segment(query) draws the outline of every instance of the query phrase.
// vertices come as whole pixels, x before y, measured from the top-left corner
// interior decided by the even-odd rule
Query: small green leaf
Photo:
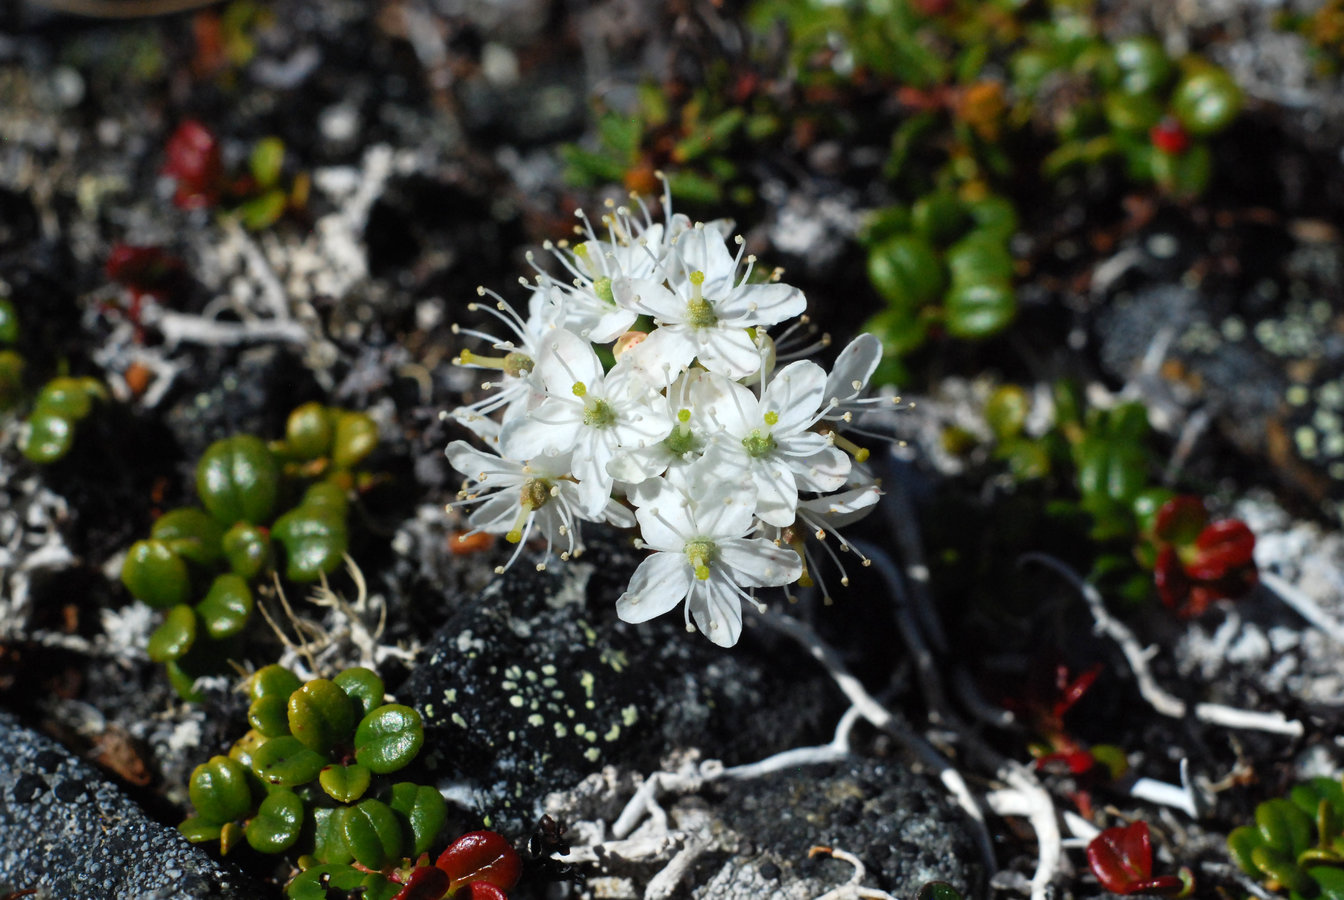
[[[367,715],[370,711],[383,703],[385,688],[383,680],[373,671],[365,667],[352,667],[337,674],[332,681],[358,704],[360,717]]]
[[[239,205],[234,211],[248,230],[260,231],[274,224],[284,214],[290,199],[284,190],[276,188],[252,198]]]
[[[220,640],[238,634],[246,625],[253,608],[253,596],[245,580],[236,574],[223,574],[216,577],[204,599],[195,607],[212,639]]]
[[[303,682],[292,672],[280,664],[270,664],[253,673],[245,683],[248,695],[253,701],[265,697],[276,696],[287,702],[289,695],[301,687]]]
[[[272,535],[284,545],[286,553],[286,575],[291,581],[307,582],[314,581],[322,574],[331,572],[338,567],[348,546],[348,534],[344,508],[334,509],[325,504],[304,503],[281,516],[274,524]]]
[[[1307,869],[1307,874],[1319,885],[1322,900],[1344,900],[1344,869],[1333,866],[1315,866]]]
[[[1226,841],[1229,852],[1233,860],[1246,874],[1258,877],[1261,873],[1255,863],[1252,855],[1255,848],[1262,845],[1263,838],[1257,829],[1252,826],[1242,826],[1232,830],[1229,834]]]
[[[973,339],[987,338],[1003,330],[1015,317],[1017,310],[1016,294],[1011,284],[1005,281],[986,281],[958,285],[951,288],[944,297],[945,323],[948,333],[955,337]]]
[[[922,196],[914,204],[911,211],[911,222],[915,231],[933,244],[943,246],[957,239],[968,224],[968,212],[957,197],[950,192],[940,190]]]
[[[357,801],[368,789],[371,779],[371,772],[363,765],[355,764],[349,766],[331,765],[324,768],[319,775],[319,784],[329,796],[341,803],[351,803]]]
[[[357,703],[333,682],[325,679],[313,679],[290,695],[288,702],[288,721],[290,733],[307,747],[324,754],[339,742],[347,741],[359,718]]]
[[[326,757],[308,748],[296,738],[289,736],[281,736],[268,739],[253,755],[253,771],[264,783],[285,787],[293,787],[308,783],[317,777],[323,767],[329,763]]]
[[[415,757],[424,741],[423,723],[418,712],[404,705],[388,704],[373,710],[360,721],[355,734],[356,760],[378,774],[386,774],[404,767]]]
[[[247,770],[238,762],[225,756],[215,756],[194,769],[188,785],[188,795],[197,812],[199,819],[207,823],[223,824],[245,816],[252,808],[252,796]]]
[[[1214,66],[1200,68],[1183,79],[1178,85],[1172,97],[1172,109],[1186,129],[1194,135],[1203,136],[1211,135],[1223,130],[1234,120],[1240,111],[1242,103],[1242,93],[1237,84],[1225,70]]]
[[[0,298],[0,344],[14,344],[18,342],[19,336],[19,324],[17,311],[12,301],[7,298]]]
[[[252,728],[264,737],[271,738],[290,734],[289,727],[287,698],[277,695],[271,695],[257,699],[250,704],[248,711],[248,721]]]
[[[445,825],[447,818],[447,805],[441,794],[434,788],[407,782],[401,782],[393,785],[389,792],[388,805],[401,816],[405,832],[410,836],[411,848],[407,855],[413,858],[428,851]]]
[[[280,789],[271,791],[261,803],[256,814],[246,826],[246,836],[249,844],[256,850],[263,853],[279,853],[289,848],[298,839],[304,820],[304,806],[302,801],[293,791]]]
[[[202,843],[219,839],[223,826],[217,822],[210,822],[198,816],[186,819],[177,826],[180,833],[191,843]]]
[[[985,417],[997,440],[1004,441],[1017,437],[1022,433],[1031,404],[1029,396],[1021,386],[1009,384],[999,386],[991,394],[985,406]]]
[[[402,839],[401,828],[396,815],[386,804],[374,799],[366,799],[352,807],[346,808],[340,818],[340,827],[346,843],[357,862],[371,869],[380,869],[388,862],[402,857]]]
[[[999,241],[1006,244],[1018,230],[1018,218],[1015,208],[1010,200],[998,195],[990,195],[968,203],[966,208],[975,224],[974,232]]]
[[[1114,48],[1114,58],[1119,74],[1119,90],[1129,94],[1153,93],[1163,87],[1171,77],[1172,67],[1170,59],[1158,41],[1150,37],[1133,37],[1118,42]]]
[[[74,420],[49,412],[34,411],[19,438],[19,447],[24,456],[32,462],[39,464],[48,464],[56,461],[65,456],[73,445],[74,429]]]
[[[120,579],[134,597],[154,608],[167,608],[182,604],[189,600],[191,591],[190,578],[185,561],[162,541],[152,540],[138,541],[131,546],[122,567]]]
[[[183,657],[191,648],[195,642],[197,634],[197,614],[191,606],[179,605],[170,610],[165,619],[151,635],[148,642],[147,655],[156,662],[163,663]]]
[[[232,526],[224,535],[221,542],[222,551],[232,571],[241,578],[249,580],[256,577],[270,560],[270,539],[268,530],[262,527],[240,522]]]
[[[346,864],[353,858],[340,827],[340,820],[345,811],[345,807],[333,808],[318,807],[313,810],[314,833],[313,842],[313,856],[323,863]]]
[[[990,282],[1011,282],[1014,275],[1014,263],[1011,255],[1002,241],[976,231],[971,233],[950,247],[946,253],[946,263],[952,287]]]
[[[195,507],[183,507],[166,512],[156,520],[151,530],[151,538],[162,541],[183,558],[202,565],[211,564],[219,558],[221,551],[222,530],[217,522],[203,510]]]
[[[285,444],[290,453],[302,460],[314,460],[328,455],[330,451],[334,427],[326,407],[317,402],[308,402],[294,409],[287,418]]]
[[[914,234],[901,234],[884,241],[869,252],[867,266],[869,279],[877,291],[895,310],[910,311],[935,300],[941,295],[945,284],[945,269],[931,243],[924,237]]]
[[[243,434],[222,439],[209,446],[198,463],[196,475],[198,493],[206,509],[221,523],[231,526],[240,521],[256,525],[269,518],[274,507],[281,474],[277,461],[262,441],[255,436]]]
[[[1163,106],[1155,97],[1145,94],[1130,94],[1117,91],[1106,94],[1104,101],[1105,114],[1110,126],[1120,132],[1145,133],[1160,121],[1164,112]]]
[[[95,379],[88,377],[63,377],[56,377],[44,385],[34,403],[34,416],[41,415],[65,419],[73,423],[85,418],[91,411],[94,400],[107,399],[106,389]]]
[[[359,888],[367,874],[346,864],[325,863],[303,871],[292,880],[286,888],[286,896],[292,900],[326,900],[329,896],[328,889],[349,892]]]
[[[284,142],[279,138],[271,136],[258,140],[254,146],[249,157],[249,169],[259,188],[266,189],[274,187],[280,178],[285,152]]]
[[[1286,853],[1266,845],[1261,845],[1252,849],[1251,856],[1254,863],[1259,872],[1276,880],[1286,889],[1308,896],[1315,896],[1319,888],[1315,881],[1302,867],[1298,866],[1294,858]]]
[[[237,761],[251,771],[254,752],[268,739],[254,728],[248,730],[243,737],[234,742],[229,749],[228,756]]]
[[[333,466],[338,469],[350,469],[357,465],[367,457],[377,446],[379,435],[377,426],[373,419],[364,413],[356,412],[340,411],[336,418],[331,458]]]
[[[1312,845],[1313,820],[1288,799],[1274,798],[1258,805],[1255,811],[1256,824],[1267,846],[1294,859]]]

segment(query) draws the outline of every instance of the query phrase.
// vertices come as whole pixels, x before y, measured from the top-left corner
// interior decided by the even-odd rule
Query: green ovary
[[[614,306],[616,303],[612,287],[612,280],[608,277],[603,277],[593,281],[593,289],[596,296],[606,304]]]
[[[665,448],[674,455],[680,457],[695,449],[696,440],[690,428],[683,424],[675,428],[663,442]]]
[[[710,573],[710,565],[717,554],[717,547],[712,541],[704,540],[694,540],[686,543],[684,551],[694,570],[695,577],[700,580],[708,580]]]
[[[534,369],[534,361],[527,355],[521,352],[515,351],[507,354],[503,361],[503,371],[513,377],[518,377]]]
[[[593,400],[586,403],[583,415],[583,425],[601,428],[612,426],[616,421],[616,413],[605,400]]]
[[[754,458],[762,458],[771,454],[777,448],[777,443],[769,432],[762,433],[758,428],[742,439],[742,444],[748,455]]]

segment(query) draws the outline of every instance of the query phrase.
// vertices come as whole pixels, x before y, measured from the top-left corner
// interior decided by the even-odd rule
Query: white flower
[[[769,326],[803,313],[807,304],[800,290],[780,283],[748,284],[753,259],[739,277],[743,255],[731,255],[718,231],[699,224],[678,237],[667,263],[659,272],[664,278],[621,278],[612,283],[617,303],[653,317],[659,327],[629,352],[640,359],[641,368],[666,373],[662,384],[667,384],[696,359],[707,370],[738,379],[761,369],[761,352],[750,330]]]
[[[833,446],[831,437],[810,430],[821,418],[826,375],[819,365],[806,361],[795,361],[772,376],[759,399],[744,386],[723,378],[706,379],[692,395],[721,430],[722,450],[749,472],[757,493],[756,516],[769,525],[784,527],[794,522],[799,490],[830,492],[843,486],[852,468],[849,456]]]
[[[814,582],[813,573],[820,573],[807,538],[811,537],[828,553],[840,571],[842,586],[848,587],[849,579],[845,566],[826,538],[833,535],[838,538],[839,550],[843,552],[855,551],[865,567],[872,562],[844,538],[839,529],[866,516],[880,498],[882,491],[874,484],[866,484],[843,491],[798,502],[795,523],[787,528],[768,528],[765,532],[768,537],[792,548],[803,560],[803,570],[797,583],[803,587],[811,587],[815,584],[820,584],[824,601],[830,602],[830,593],[819,574]]]
[[[500,572],[516,560],[523,546],[534,531],[546,540],[548,556],[554,544],[564,543],[567,549],[560,554],[562,560],[581,552],[582,544],[578,523],[584,517],[579,508],[578,486],[569,475],[570,459],[568,454],[542,456],[525,463],[481,451],[458,439],[448,444],[446,454],[451,464],[468,477],[453,506],[476,506],[468,519],[473,531],[504,535],[518,547]],[[627,509],[610,499],[597,518],[621,527],[633,527],[634,519]]]
[[[765,539],[746,537],[754,525],[752,496],[738,484],[708,484],[694,501],[672,487],[660,492],[652,503],[636,510],[644,544],[655,551],[640,564],[633,576],[628,590],[617,601],[617,613],[624,622],[639,623],[668,612],[684,601],[688,630],[693,619],[699,630],[720,646],[731,647],[739,640],[742,624],[741,599],[756,602],[743,588],[782,586],[799,578],[802,564],[796,552]]]
[[[542,296],[534,295],[529,302],[529,318],[525,320],[495,292],[478,286],[478,295],[493,297],[494,306],[474,303],[468,305],[469,310],[486,312],[501,321],[514,336],[510,339],[501,339],[481,331],[453,326],[453,333],[470,335],[485,341],[502,355],[490,356],[463,349],[453,361],[456,365],[500,371],[500,380],[483,382],[481,388],[496,391],[478,402],[457,408],[451,415],[484,440],[497,444],[500,424],[487,416],[497,410],[504,409],[503,419],[508,419],[537,399],[540,384],[534,374],[537,358],[541,352],[541,340],[554,329],[561,310]]]
[[[646,480],[661,475],[670,468],[678,469],[693,464],[703,455],[717,426],[704,416],[705,408],[692,398],[692,388],[709,375],[701,369],[692,369],[685,373],[662,394],[654,395],[650,402],[660,406],[659,413],[674,423],[670,433],[658,442],[620,454],[608,464],[608,471],[615,479],[636,487]]]
[[[546,397],[533,408],[504,424],[499,437],[502,454],[517,459],[532,459],[540,455],[573,452],[573,474],[578,480],[580,507],[587,515],[596,515],[609,500],[614,481],[607,466],[623,449],[639,449],[664,439],[674,426],[664,407],[651,402],[654,396],[646,384],[618,366],[606,375],[590,343],[566,330],[558,329],[547,335],[535,371]]]

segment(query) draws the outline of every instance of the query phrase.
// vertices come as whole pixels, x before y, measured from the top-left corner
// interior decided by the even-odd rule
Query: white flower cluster
[[[496,303],[471,305],[495,316],[510,333],[504,338],[456,328],[489,344],[495,354],[463,350],[454,363],[497,371],[486,398],[452,413],[491,449],[485,452],[457,439],[446,448],[450,463],[467,477],[455,506],[469,507],[472,531],[501,534],[517,545],[509,566],[530,538],[544,539],[547,551],[565,559],[582,552],[581,522],[602,522],[639,529],[639,545],[651,549],[616,606],[627,622],[643,622],[685,603],[685,619],[722,647],[736,644],[742,628],[742,600],[758,606],[755,588],[812,583],[805,537],[825,538],[828,531],[860,517],[876,502],[880,490],[862,464],[868,453],[836,432],[875,401],[861,397],[882,353],[879,341],[863,334],[841,352],[833,373],[806,359],[786,362],[795,325],[774,342],[766,330],[804,314],[803,293],[776,280],[752,281],[754,258],[744,256],[742,237],[729,243],[730,222],[692,223],[663,199],[663,222],[654,222],[647,207],[608,209],[603,239],[580,212],[582,243],[546,247],[568,273],[564,282],[537,268],[525,319],[493,292],[478,289]],[[610,345],[616,362],[605,368],[597,349]]]

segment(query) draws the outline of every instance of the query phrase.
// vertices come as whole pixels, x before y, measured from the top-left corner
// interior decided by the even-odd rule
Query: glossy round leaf
[[[332,447],[332,463],[338,469],[348,469],[357,465],[370,455],[377,445],[379,436],[377,426],[373,419],[364,413],[341,411],[337,416]]]
[[[1255,811],[1256,824],[1267,846],[1294,859],[1312,844],[1313,823],[1311,818],[1288,799],[1275,798],[1258,805]]]
[[[35,411],[28,420],[19,440],[20,449],[24,456],[32,462],[39,464],[47,464],[57,461],[66,455],[73,444],[74,430],[74,420],[54,413]]]
[[[342,864],[350,862],[353,857],[346,843],[340,825],[340,820],[344,813],[345,807],[330,808],[318,806],[312,810],[313,828],[313,856],[321,862]]]
[[[325,679],[313,679],[291,694],[288,700],[288,721],[290,733],[306,746],[324,754],[339,742],[346,742],[359,719],[357,704],[337,684]]]
[[[388,704],[373,710],[360,721],[355,734],[356,760],[378,774],[386,774],[404,767],[415,757],[424,741],[423,723],[418,712],[404,705]]]
[[[186,603],[190,599],[191,587],[189,573],[185,561],[163,542],[151,539],[138,541],[131,546],[122,565],[121,580],[134,597],[154,608],[167,608]]]
[[[287,698],[277,695],[269,695],[255,700],[248,707],[248,721],[251,727],[262,736],[269,738],[289,735],[288,708]]]
[[[945,260],[950,277],[952,287],[985,283],[1011,282],[1015,273],[1013,259],[1003,242],[977,232],[973,232],[947,249]]]
[[[400,824],[395,813],[386,804],[374,799],[365,799],[354,806],[347,808],[339,816],[339,825],[346,844],[357,862],[371,869],[380,869],[390,861],[401,858],[403,841]]]
[[[324,863],[301,872],[286,886],[286,896],[292,900],[328,900],[328,890],[348,892],[358,889],[367,874],[346,864]]]
[[[205,822],[221,824],[246,816],[252,810],[252,795],[247,770],[237,761],[225,756],[215,756],[194,769],[188,785],[188,794],[199,818]]]
[[[516,884],[521,874],[521,860],[510,844],[500,835],[491,831],[478,831],[463,835],[456,840],[440,855],[435,864],[449,875],[452,881],[452,890],[472,882],[482,882],[507,890]]]
[[[293,787],[311,782],[328,762],[325,756],[310,749],[293,736],[279,736],[267,740],[253,755],[252,771],[265,783],[285,787]]]
[[[269,518],[273,510],[279,485],[280,469],[274,457],[262,441],[251,435],[235,435],[212,443],[198,463],[196,477],[198,494],[209,513],[222,523],[230,526],[239,521],[257,525]]]
[[[945,323],[948,333],[955,337],[974,339],[986,338],[1003,330],[1014,319],[1017,308],[1016,294],[1011,284],[1004,282],[981,282],[956,286],[949,290],[944,299]]]
[[[268,739],[254,728],[247,730],[244,736],[233,743],[229,749],[228,756],[237,761],[251,771],[255,751]]]
[[[223,574],[216,577],[204,600],[195,607],[211,637],[218,640],[238,634],[246,625],[253,610],[253,596],[245,580],[236,574]]]
[[[163,663],[183,657],[191,649],[197,637],[198,623],[197,614],[191,606],[179,605],[170,610],[161,624],[157,627],[148,640],[147,655],[156,662]]]
[[[974,233],[982,234],[1005,243],[1011,239],[1018,229],[1018,217],[1012,202],[1003,196],[991,195],[969,203],[966,208],[975,224]]]
[[[165,671],[170,683],[179,697],[188,702],[197,703],[203,701],[203,693],[195,686],[200,674],[183,666],[181,660],[173,660],[165,663]]]
[[[1104,110],[1107,120],[1111,127],[1120,131],[1146,135],[1149,130],[1161,120],[1165,110],[1163,106],[1156,98],[1146,94],[1130,94],[1116,91],[1107,94],[1104,100]]]
[[[250,579],[254,578],[264,569],[270,558],[270,543],[269,531],[262,527],[240,522],[232,526],[223,536],[221,543],[221,549],[232,571],[241,578]]]
[[[1149,154],[1149,167],[1153,180],[1168,193],[1177,197],[1194,197],[1203,193],[1212,178],[1213,163],[1211,153],[1207,145],[1198,142],[1179,155],[1169,154],[1153,148]]]
[[[910,312],[940,297],[945,281],[945,269],[934,248],[926,238],[913,234],[904,234],[891,238],[871,250],[868,256],[868,271],[869,279],[878,292],[893,308]]]
[[[371,779],[371,773],[367,768],[357,763],[349,766],[329,765],[320,772],[318,781],[321,787],[330,797],[342,803],[352,803],[360,799],[368,789]]]
[[[48,416],[67,419],[75,423],[91,413],[93,401],[106,396],[106,391],[95,378],[56,377],[44,385],[34,403],[34,416]]]
[[[287,702],[289,695],[300,688],[303,682],[292,672],[280,664],[270,664],[258,670],[249,677],[245,683],[248,696],[254,700],[264,697],[276,696]]]
[[[1152,93],[1163,87],[1172,75],[1172,62],[1158,41],[1150,37],[1134,37],[1118,41],[1114,48],[1114,58],[1119,75],[1118,89],[1128,94]]]
[[[177,826],[179,832],[191,843],[203,843],[219,839],[223,826],[217,822],[211,822],[197,816],[186,819]]]
[[[365,667],[353,667],[343,671],[335,676],[334,683],[356,702],[359,707],[359,715],[362,717],[378,706],[382,705],[385,693],[384,681],[375,672]]]
[[[302,801],[292,790],[271,790],[258,808],[257,812],[246,826],[246,839],[255,850],[265,853],[279,853],[293,845],[298,838],[304,821],[304,806]]]
[[[335,429],[326,407],[317,402],[309,402],[295,408],[287,418],[285,443],[288,451],[301,460],[314,460],[328,455]]]
[[[915,232],[935,245],[944,245],[958,238],[968,223],[967,211],[961,202],[954,194],[944,191],[936,191],[918,198],[911,210],[911,223]]]
[[[884,369],[884,365],[918,349],[927,340],[928,326],[925,318],[912,311],[892,306],[877,313],[865,323],[862,330],[879,338],[883,348],[883,360],[873,378],[874,384],[893,383],[899,379],[891,377],[890,371]]]
[[[221,549],[222,529],[216,521],[203,510],[195,507],[183,507],[166,512],[156,520],[151,530],[150,537],[164,542],[176,553],[183,558],[202,565],[208,565],[220,557]]]
[[[434,843],[447,820],[447,805],[439,791],[429,786],[415,784],[411,782],[401,782],[394,785],[389,792],[388,805],[401,816],[405,832],[409,836],[411,847],[407,855],[413,858],[428,851]]]
[[[286,556],[286,575],[291,581],[305,582],[314,581],[322,574],[334,571],[340,564],[348,545],[348,534],[344,509],[336,510],[321,505],[302,505],[291,510],[275,521],[272,531],[273,536],[284,545]]]
[[[1209,66],[1200,68],[1185,77],[1178,85],[1172,97],[1172,110],[1191,134],[1202,136],[1211,135],[1223,130],[1234,120],[1240,111],[1242,103],[1242,93],[1236,83],[1226,71],[1220,68]]]

